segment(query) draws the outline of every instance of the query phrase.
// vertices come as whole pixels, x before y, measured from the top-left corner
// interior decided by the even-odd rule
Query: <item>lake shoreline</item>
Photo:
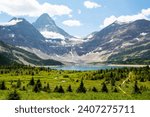
[[[67,70],[82,71],[88,71],[95,70],[99,70],[104,69],[102,70],[107,69],[122,68],[125,67],[137,67],[135,68],[141,67],[145,67],[148,65],[133,65],[127,64],[129,65],[125,64],[97,64],[93,65],[89,64],[78,64],[74,65],[67,65],[55,66],[51,67],[53,66],[49,66],[50,68],[60,70]]]
[[[132,65],[132,64],[108,64],[108,66],[118,66],[118,67],[146,67],[147,65],[138,65],[138,64],[134,64]],[[149,65],[148,66],[149,66]]]

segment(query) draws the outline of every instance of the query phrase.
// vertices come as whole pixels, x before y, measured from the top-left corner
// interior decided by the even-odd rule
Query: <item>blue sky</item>
[[[9,21],[12,17],[23,17],[27,19],[31,23],[35,21],[38,17],[40,15],[45,12],[49,14],[55,21],[57,25],[72,35],[76,36],[83,37],[91,33],[91,32],[98,31],[115,21],[117,20],[121,22],[128,22],[143,18],[148,19],[150,18],[150,0],[12,0],[5,0],[1,0],[0,3],[0,22],[5,22]]]

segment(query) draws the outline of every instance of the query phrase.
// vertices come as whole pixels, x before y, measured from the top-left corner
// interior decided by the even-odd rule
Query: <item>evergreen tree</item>
[[[134,84],[133,90],[133,94],[141,94],[141,92],[138,86],[138,84],[137,79]]]
[[[65,93],[63,87],[62,88],[61,84],[58,90],[59,93]]]
[[[108,93],[108,91],[107,87],[105,83],[102,83],[102,87],[101,91],[104,92]]]
[[[48,82],[47,85],[47,92],[50,93],[50,86]]]
[[[33,90],[35,93],[40,92],[40,88],[39,88],[37,83],[36,83]]]
[[[1,91],[2,90],[6,90],[7,89],[5,84],[5,80],[4,82],[3,80],[0,86]]]
[[[40,80],[38,79],[34,87],[33,91],[37,93],[38,91],[39,93],[42,88],[42,84]]]
[[[17,88],[20,88],[21,86],[21,81],[22,80],[18,79],[17,84]]]
[[[86,93],[87,90],[86,89],[84,86],[83,79],[82,79],[79,87],[78,88],[76,92],[79,93]]]
[[[24,87],[23,85],[22,90],[25,91],[26,89],[25,85]]]
[[[141,77],[140,82],[145,82],[145,81],[143,77]]]
[[[95,87],[93,87],[92,90],[94,92],[98,92],[97,88]]]
[[[72,89],[70,84],[67,89],[67,92],[72,92]]]
[[[112,91],[116,93],[118,92],[118,90],[115,86],[115,89]]]
[[[47,88],[48,87],[44,86],[43,91],[47,92]]]
[[[43,91],[48,92],[50,92],[50,87],[48,82],[47,85],[48,86],[44,86]]]
[[[29,85],[32,85],[32,87],[35,83],[33,76],[31,80],[30,79]]]
[[[16,90],[13,91],[15,92],[10,93],[8,96],[8,100],[20,100],[21,99],[19,94],[18,94]]]
[[[41,79],[38,79],[36,84],[37,84],[39,89],[43,88],[42,87],[42,84],[40,80]]]
[[[115,86],[115,79],[113,73],[111,71],[110,76],[111,86]]]
[[[59,89],[57,85],[56,87],[55,87],[53,92],[58,92],[58,88]]]

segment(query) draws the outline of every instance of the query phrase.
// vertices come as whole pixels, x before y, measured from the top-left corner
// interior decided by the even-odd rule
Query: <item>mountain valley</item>
[[[11,19],[8,23],[0,24],[0,41],[6,45],[9,49],[6,53],[16,60],[22,60],[23,64],[27,64],[32,63],[36,65],[39,63],[37,62],[23,62],[25,60],[25,56],[28,55],[26,58],[32,59],[37,58],[41,61],[42,60],[54,60],[59,61],[65,64],[71,63],[72,64],[76,64],[99,63],[117,63],[132,64],[134,60],[134,64],[149,64],[150,62],[149,57],[150,59],[150,21],[144,19],[133,21],[135,22],[125,23],[115,22],[99,31],[94,32],[90,34],[86,37],[82,39],[80,39],[69,34],[65,31],[56,25],[55,21],[47,14],[43,14],[32,24],[22,18],[15,18]],[[4,53],[2,52],[8,48],[3,49],[4,48],[1,43],[1,45],[0,53]],[[16,53],[19,53],[20,55],[16,57]]]

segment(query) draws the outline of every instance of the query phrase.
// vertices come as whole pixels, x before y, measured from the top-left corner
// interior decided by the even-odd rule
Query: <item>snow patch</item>
[[[102,49],[102,47],[99,47],[94,50],[95,51],[101,51]]]
[[[61,39],[65,40],[65,37],[64,36],[60,34],[55,32],[45,31],[41,31],[41,34],[46,38],[57,39]]]
[[[128,43],[123,43],[121,47],[122,48],[127,47],[135,44],[132,43],[126,42]]]
[[[139,38],[135,38],[135,40],[140,41],[140,39]]]
[[[92,33],[91,36],[90,34],[87,38],[89,39],[93,37]]]
[[[146,33],[142,32],[144,33],[140,33],[140,36],[146,36],[148,34]]]
[[[9,22],[4,23],[0,23],[1,26],[12,26],[17,24],[18,23],[23,21],[24,20],[17,19],[16,20],[12,20]]]
[[[10,39],[11,38],[14,38],[15,36],[15,34],[9,34]]]
[[[114,39],[112,39],[109,41],[110,43],[114,41]]]
[[[61,40],[61,44],[64,45],[67,43],[63,40],[62,42]]]
[[[46,28],[50,26],[49,25],[45,25]]]

